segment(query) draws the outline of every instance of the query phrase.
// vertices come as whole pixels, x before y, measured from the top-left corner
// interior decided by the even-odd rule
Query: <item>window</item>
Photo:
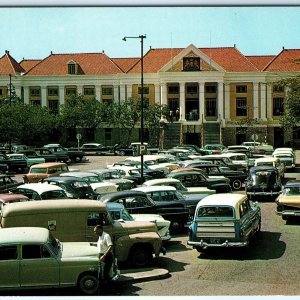
[[[3,246],[1,247],[0,248],[0,261],[9,260],[13,260],[17,259],[18,254],[17,253],[17,246]]]
[[[225,206],[223,207],[201,207],[198,211],[198,217],[211,217],[215,218],[224,217],[232,218],[233,216],[233,209],[234,208]]]
[[[84,95],[86,95],[90,96],[95,94],[95,88],[93,87],[85,87],[84,90]]]
[[[236,98],[236,116],[247,116],[247,98]]]
[[[208,93],[216,93],[217,91],[217,87],[214,85],[205,85],[205,92]]]
[[[277,98],[273,98],[273,116],[281,116],[283,113],[284,109],[284,105],[283,103],[284,99],[283,97],[279,97]]]
[[[103,225],[101,226],[107,225],[109,224],[108,217],[107,219],[107,214],[105,213],[92,212],[88,214],[87,221],[87,226],[89,227],[93,227],[97,225]]]
[[[102,95],[113,95],[113,88],[111,87],[103,87],[102,90]]]
[[[179,94],[179,86],[168,86],[168,93],[171,94]]]
[[[243,201],[245,202],[241,203],[239,210],[240,210],[240,217],[242,217],[249,211],[250,207],[250,205],[249,200],[247,201]]]
[[[48,96],[58,96],[58,92],[59,94],[58,89],[59,88],[55,88],[51,87],[49,88],[48,89]]]
[[[57,100],[49,100],[48,103],[48,107],[51,113],[56,113],[54,114],[58,113],[59,109],[59,101]]]
[[[237,85],[236,88],[236,93],[247,93],[247,86],[245,85]]]
[[[34,106],[41,106],[41,101],[39,100],[30,100],[30,104]]]
[[[275,93],[278,92],[276,93],[280,92],[284,92],[284,86],[276,85],[274,85],[273,88],[273,92]]]
[[[72,75],[76,74],[76,67],[74,63],[70,63],[69,65],[68,63],[68,74]]]
[[[22,248],[22,258],[25,259],[33,259],[44,258],[48,258],[52,256],[44,245],[23,245]]]
[[[0,96],[3,96],[4,95],[3,90],[4,89],[0,89]]]
[[[107,141],[111,141],[112,137],[112,129],[110,128],[105,128],[105,140]]]
[[[40,88],[30,88],[29,92],[30,90],[30,96],[35,97],[41,96],[40,95]]]
[[[216,111],[216,99],[214,98],[207,98],[205,102],[206,106],[206,116],[216,116],[217,112]]]
[[[143,87],[143,94],[149,94],[149,87]],[[138,94],[141,94],[142,90],[140,86],[138,89]]]
[[[66,88],[66,95],[68,96],[75,95],[75,97],[77,93],[77,89],[75,88]]]
[[[198,86],[196,85],[188,85],[186,88],[186,92],[189,94],[194,94],[198,93]]]

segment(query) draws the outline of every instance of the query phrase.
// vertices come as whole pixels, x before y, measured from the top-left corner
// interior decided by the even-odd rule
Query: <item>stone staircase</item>
[[[208,144],[219,144],[220,142],[220,124],[218,123],[203,123],[204,128],[203,133],[204,133],[203,140],[203,145]]]
[[[175,123],[175,122],[173,123],[169,123],[167,124],[167,128],[165,129],[164,148],[166,149],[171,148],[177,145],[179,145],[180,141],[180,123]]]

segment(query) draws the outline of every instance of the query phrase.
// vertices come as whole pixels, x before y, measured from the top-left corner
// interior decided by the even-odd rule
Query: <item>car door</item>
[[[52,287],[59,287],[59,263],[57,259],[54,254],[50,253],[46,245],[40,244],[22,244],[20,267],[20,286],[23,287],[47,286]]]
[[[19,268],[18,250],[18,246],[16,245],[1,245],[0,248],[0,289],[5,288],[15,288],[20,287]]]

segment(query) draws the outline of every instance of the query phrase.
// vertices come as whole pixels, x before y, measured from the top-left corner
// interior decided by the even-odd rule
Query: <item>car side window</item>
[[[89,227],[93,227],[97,225],[101,225],[104,226],[109,224],[110,223],[108,217],[106,213],[91,212],[88,214],[87,221],[87,226]]]
[[[22,248],[22,258],[25,259],[31,259],[44,258],[48,258],[52,256],[44,245],[23,245]]]
[[[250,204],[249,201],[246,201],[242,202],[239,208],[240,212],[240,216],[241,218],[248,212],[250,208]]]
[[[9,260],[16,260],[18,255],[17,252],[17,246],[1,246],[0,249],[0,261]]]

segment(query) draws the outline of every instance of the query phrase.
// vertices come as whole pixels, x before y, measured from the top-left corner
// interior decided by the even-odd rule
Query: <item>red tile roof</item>
[[[273,72],[300,72],[300,49],[283,49],[270,63],[269,65],[264,68],[264,71]]]
[[[259,71],[257,67],[234,47],[222,47],[218,48],[199,48],[199,50],[209,57],[226,71],[229,72],[257,72]],[[168,63],[177,55],[185,49],[182,48],[170,48],[166,49],[150,49],[146,54],[144,58],[144,73],[155,73],[159,71],[162,67]],[[140,72],[140,62],[129,71],[129,73],[136,73]]]
[[[28,71],[40,62],[41,62],[41,60],[35,59],[24,59],[19,63],[23,69],[27,72]]]
[[[141,58],[112,58],[112,61],[121,69],[125,72],[126,72],[136,64],[140,59]]]
[[[72,61],[76,62],[79,66],[80,74],[87,75],[100,75],[111,74],[124,73],[106,54],[102,53],[80,53],[78,54],[52,54],[43,60],[32,69],[27,72],[26,75],[35,76],[45,76],[68,75],[68,63]]]
[[[267,55],[263,56],[246,56],[261,72],[276,56],[274,55]]]
[[[0,75],[8,76],[10,74],[14,76],[26,71],[18,64],[18,63],[14,58],[10,56],[9,51],[5,51],[7,52],[0,58]]]

